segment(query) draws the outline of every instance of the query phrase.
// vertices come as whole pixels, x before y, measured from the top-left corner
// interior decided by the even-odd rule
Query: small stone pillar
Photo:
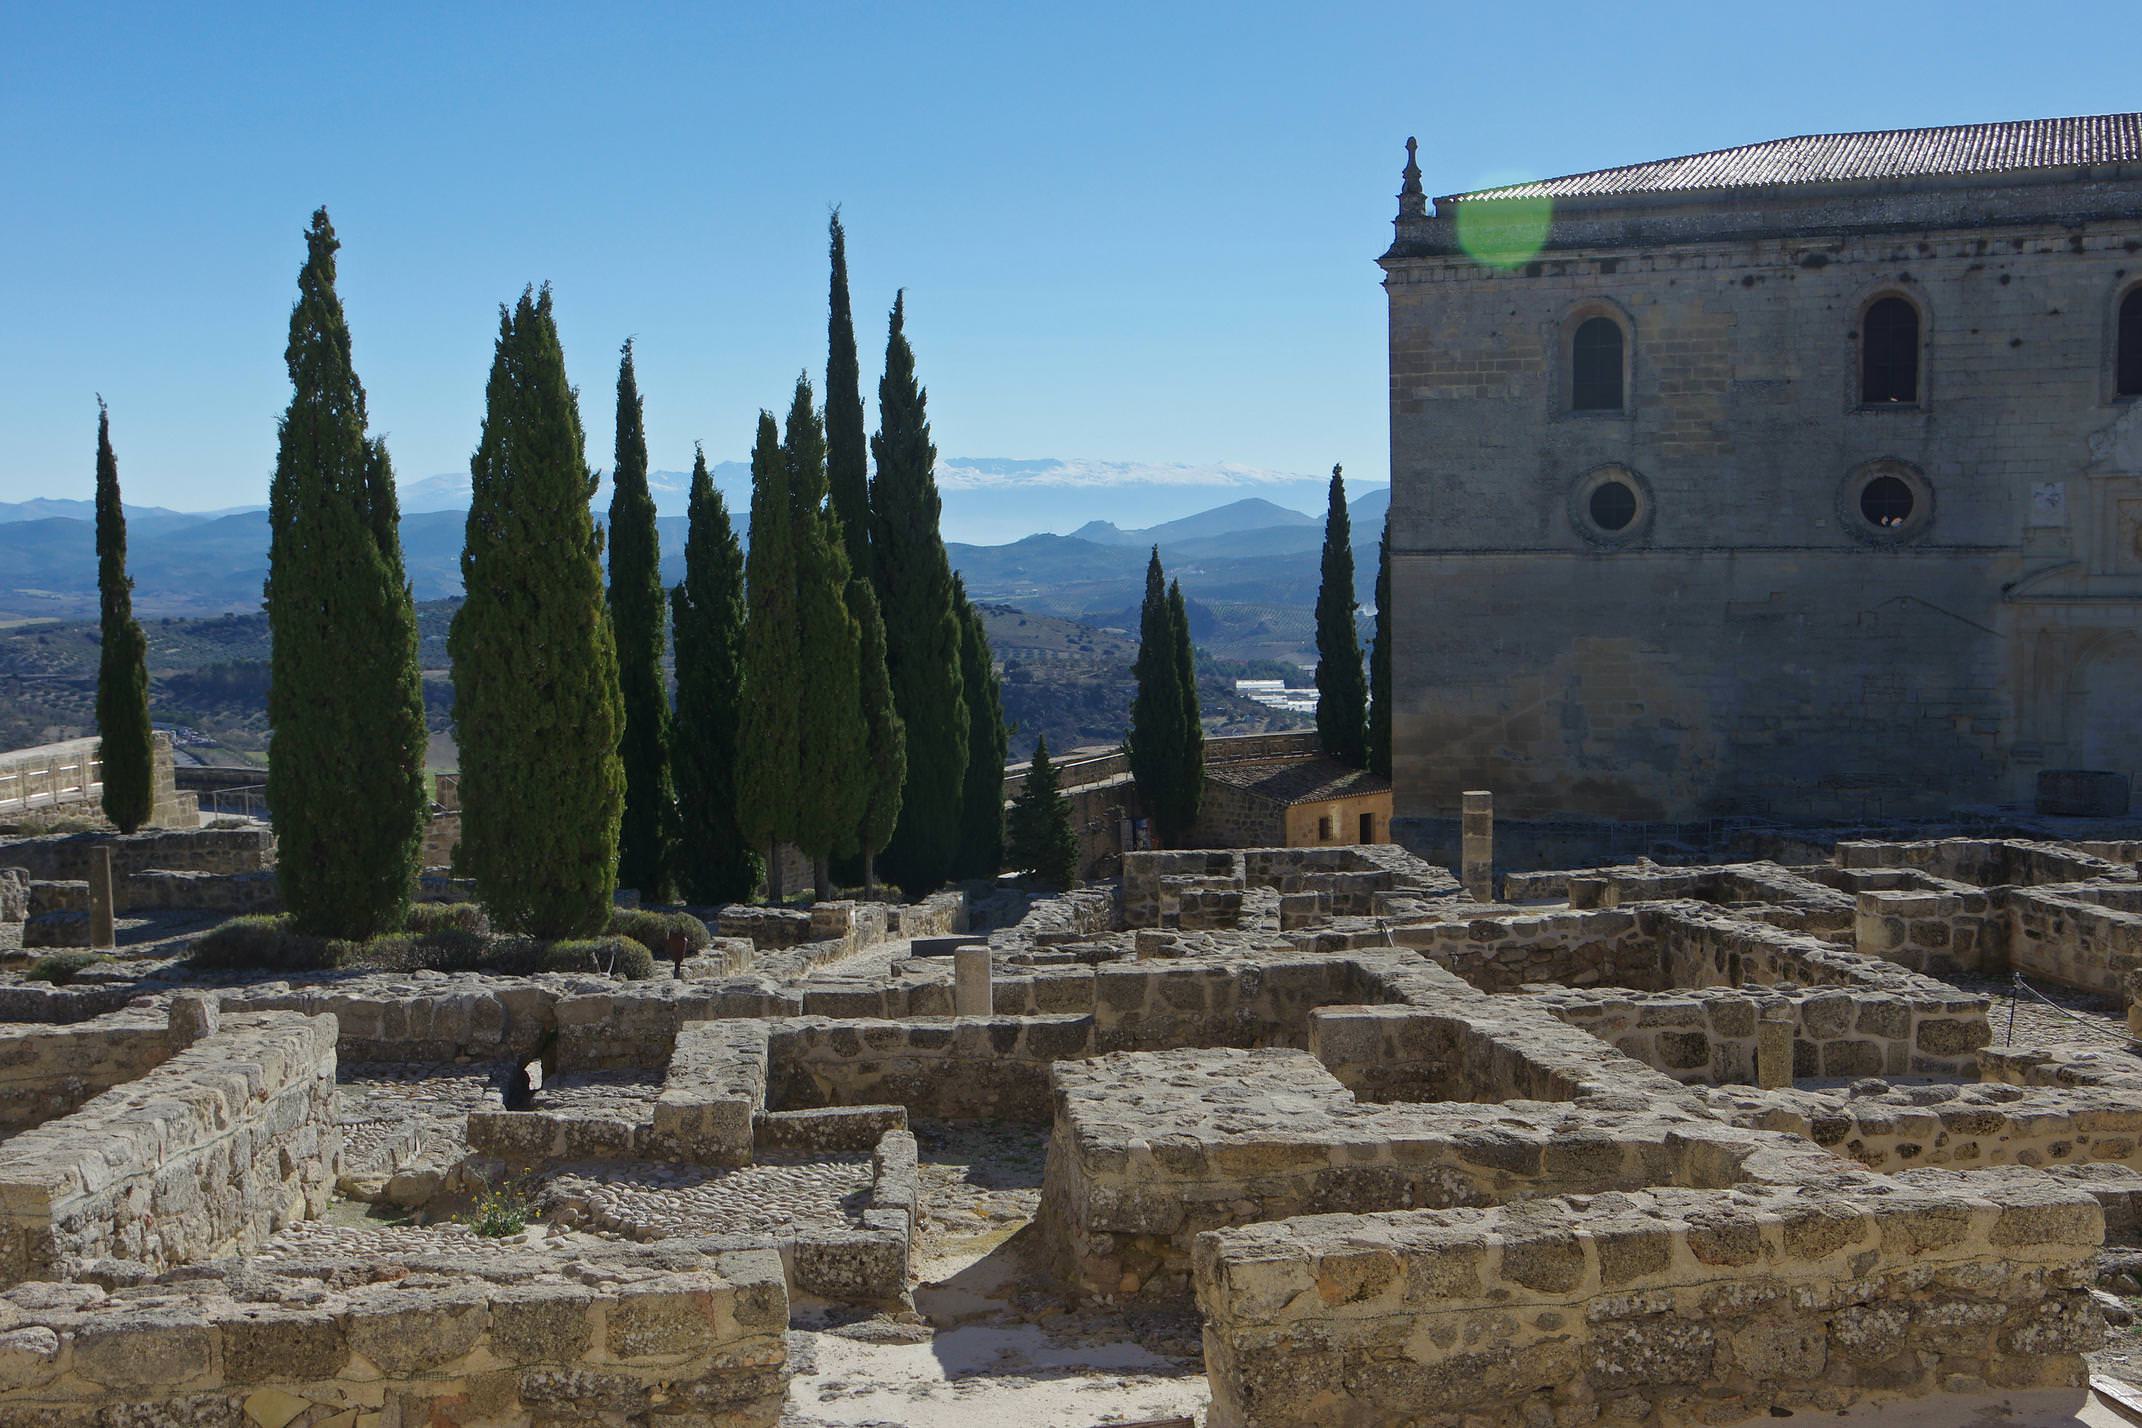
[[[958,1017],[988,1017],[993,1015],[992,971],[990,949],[985,945],[965,945],[954,949],[954,1012]]]
[[[113,876],[112,851],[109,844],[99,844],[92,849],[89,873],[90,945],[93,950],[111,950],[115,948],[115,915],[113,901]]]
[[[1761,1007],[1756,1029],[1755,1075],[1757,1088],[1770,1090],[1790,1088],[1793,1084],[1795,1019],[1789,1005],[1774,1005]]]
[[[174,1053],[215,1033],[220,1026],[220,1003],[213,994],[198,992],[181,992],[174,996],[168,1010],[168,1026]]]
[[[1493,851],[1493,794],[1488,791],[1467,791],[1462,794],[1460,879],[1467,893],[1477,902],[1494,902]]]

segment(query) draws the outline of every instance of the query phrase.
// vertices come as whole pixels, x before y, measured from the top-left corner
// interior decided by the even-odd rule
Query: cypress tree
[[[826,381],[825,421],[828,480],[833,510],[840,520],[851,570],[866,577],[871,568],[868,462],[858,356],[849,295],[844,231],[837,209],[829,219],[830,247],[829,353]]]
[[[887,631],[887,662],[897,710],[906,729],[908,762],[897,825],[883,857],[885,872],[911,896],[939,887],[951,872],[958,849],[964,777],[968,759],[968,725],[961,666],[961,634],[949,563],[939,530],[940,507],[924,390],[916,379],[913,354],[904,333],[904,293],[891,311],[885,370],[880,386],[880,430],[871,438],[876,470],[870,490],[873,575]]]
[[[799,376],[787,421],[783,457],[789,478],[796,566],[800,665],[795,723],[799,742],[799,767],[809,772],[799,780],[795,841],[812,858],[818,897],[831,896],[830,857],[854,849],[869,796],[867,739],[860,678],[861,631],[846,599],[850,572],[838,516],[825,508],[826,472],[825,437],[807,377]]]
[[[662,664],[664,617],[655,504],[650,493],[642,400],[637,388],[631,340],[623,345],[617,388],[616,442],[608,525],[609,607],[615,633],[624,722],[619,751],[626,780],[619,839],[619,883],[637,889],[646,902],[669,900],[674,798],[669,761],[669,710]]]
[[[1333,466],[1316,611],[1317,689],[1316,725],[1322,752],[1356,769],[1367,766],[1367,693],[1356,615],[1355,577],[1350,528],[1341,467]]]
[[[586,464],[576,390],[569,384],[548,286],[502,314],[481,439],[472,460],[472,493],[462,563],[465,598],[450,632],[463,811],[462,858],[495,922],[512,930],[550,939],[590,935],[606,926],[614,893],[625,779],[619,751],[624,722],[616,645],[604,598],[603,541],[588,508],[597,480]]]
[[[1183,689],[1176,662],[1175,634],[1163,571],[1155,545],[1149,561],[1140,624],[1140,645],[1134,669],[1136,690],[1126,742],[1132,776],[1158,842],[1171,846],[1180,832],[1174,816],[1179,800],[1178,785],[1185,755]]]
[[[860,682],[866,730],[866,800],[856,836],[867,896],[876,896],[875,858],[891,838],[896,825],[907,764],[905,727],[896,709],[886,661],[886,633],[873,586],[863,574],[852,575],[847,594],[860,631]]]
[[[1013,867],[1057,888],[1069,888],[1077,879],[1078,841],[1070,820],[1071,802],[1060,795],[1058,777],[1051,762],[1044,737],[1037,738],[1034,753],[1020,791],[1015,798],[1007,820],[1009,828],[1008,856]]]
[[[1203,738],[1194,649],[1190,634],[1186,605],[1178,581],[1171,580],[1168,599],[1170,628],[1173,636],[1175,671],[1182,690],[1180,709],[1181,722],[1179,772],[1173,787],[1172,817],[1177,837],[1187,839],[1194,834],[1201,809],[1204,777]]]
[[[366,397],[352,366],[350,334],[335,286],[336,238],[324,208],[312,216],[285,355],[294,393],[282,419],[269,500],[271,539],[265,595],[271,640],[268,799],[278,839],[278,889],[297,929],[313,934],[360,939],[399,927],[415,882],[428,800],[424,764],[426,733],[414,610],[404,572],[392,471],[383,442],[366,438]]]
[[[717,904],[749,899],[763,868],[738,823],[737,763],[745,630],[744,557],[721,494],[711,480],[703,450],[697,450],[692,474],[684,578],[671,592],[675,645],[677,696],[671,743],[678,818],[674,850],[676,876],[686,896],[698,903]]]
[[[783,899],[777,845],[796,839],[801,769],[797,721],[802,676],[793,521],[784,456],[772,413],[761,410],[751,462],[753,486],[747,572],[747,612],[743,653],[744,702],[738,742],[738,821],[752,842],[768,850],[767,881],[770,900]]]
[[[1387,510],[1379,542],[1378,567],[1374,592],[1376,607],[1374,632],[1369,669],[1371,693],[1367,725],[1368,767],[1374,772],[1389,778],[1392,766],[1392,671],[1390,559],[1390,524]]]
[[[96,703],[104,814],[121,833],[133,833],[152,815],[154,798],[153,737],[149,712],[145,634],[131,611],[131,579],[126,572],[126,530],[115,456],[110,440],[108,412],[100,396],[95,481],[95,531],[100,599],[100,656]]]
[[[963,788],[960,847],[954,873],[961,878],[994,878],[1003,867],[1004,849],[1003,779],[1009,740],[1001,708],[1001,681],[995,673],[985,625],[979,610],[966,598],[963,581],[954,576],[955,598],[962,625],[961,664],[968,725],[968,758]]]

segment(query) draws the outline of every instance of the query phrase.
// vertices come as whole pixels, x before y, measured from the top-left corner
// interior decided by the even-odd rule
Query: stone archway
[[[2142,639],[2132,632],[2107,630],[2093,633],[2079,642],[2069,674],[2063,706],[2066,760],[2073,767],[2116,771],[2142,783]]]

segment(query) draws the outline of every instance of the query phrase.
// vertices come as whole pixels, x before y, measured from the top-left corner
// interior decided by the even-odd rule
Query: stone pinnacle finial
[[[1403,173],[1403,185],[1399,196],[1400,204],[1399,216],[1403,219],[1425,217],[1427,213],[1427,203],[1422,184],[1421,171],[1417,162],[1417,139],[1409,136],[1405,144],[1408,156]]]

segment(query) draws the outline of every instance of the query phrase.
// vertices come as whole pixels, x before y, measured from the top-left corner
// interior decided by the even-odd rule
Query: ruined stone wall
[[[1722,1422],[1765,1412],[1835,1410],[1873,1397],[1937,1392],[1965,1364],[1996,1388],[2080,1385],[2099,1330],[2086,1294],[2104,1215],[2088,1194],[1979,1175],[1918,1172],[1909,1191],[1864,1197],[1792,1187],[1722,1196],[1663,1189],[1488,1209],[1321,1215],[1202,1234],[1196,1243],[1195,1270],[1215,1428],[1363,1428],[1390,1423]]]
[[[87,1026],[0,1026],[0,1139],[72,1112],[95,1095],[145,1074],[170,1056],[173,1047],[164,1016],[148,1013],[106,1018]]]
[[[127,910],[134,875],[152,870],[222,874],[273,872],[276,842],[268,828],[239,829],[147,829],[133,834],[81,833],[0,840],[0,866],[24,867],[36,881],[82,881],[90,877],[94,848],[111,846],[115,895],[120,911]]]
[[[2084,183],[1897,186],[1844,195],[1782,192],[1558,211],[1545,253],[1503,269],[1465,256],[1445,216],[1407,221],[1387,259],[1391,441],[1396,817],[1421,837],[1456,815],[1460,790],[1492,787],[1503,817],[1661,821],[1756,813],[1839,818],[1945,812],[1963,803],[2026,802],[2041,767],[2133,769],[2142,731],[2142,638],[2135,634],[2132,500],[2142,492],[2142,413],[2110,394],[2111,316],[2142,237],[2142,180],[2133,168]],[[1894,291],[1922,311],[1921,403],[1861,408],[1857,380],[1860,317],[1871,299]],[[1568,351],[1577,324],[1607,314],[1627,332],[1626,411],[1571,411]],[[1857,485],[1880,462],[1895,462],[1919,489],[1910,527],[1880,530],[1858,512]],[[1587,492],[1615,466],[1639,493],[1637,516],[1618,533],[1591,522]],[[1480,659],[1478,631],[1500,631],[1496,659]]]
[[[600,1273],[565,1274],[563,1263],[510,1263],[500,1255],[432,1265],[408,1284],[384,1277],[386,1266],[319,1266],[320,1279],[246,1287],[206,1277],[107,1292],[88,1285],[0,1294],[0,1318],[12,1326],[0,1392],[0,1421],[78,1428],[107,1424],[582,1423],[665,1422],[768,1428],[780,1418],[785,1393],[788,1299],[775,1249],[692,1253],[671,1243],[661,1253],[613,1252]]]
[[[0,1142],[0,1283],[65,1277],[68,1267],[97,1258],[127,1259],[163,1269],[258,1246],[285,1223],[321,1213],[339,1168],[341,1138],[335,1115],[335,1024],[330,1018],[283,1015],[226,1018],[220,1029],[140,1077],[93,1098],[70,1114]]]

